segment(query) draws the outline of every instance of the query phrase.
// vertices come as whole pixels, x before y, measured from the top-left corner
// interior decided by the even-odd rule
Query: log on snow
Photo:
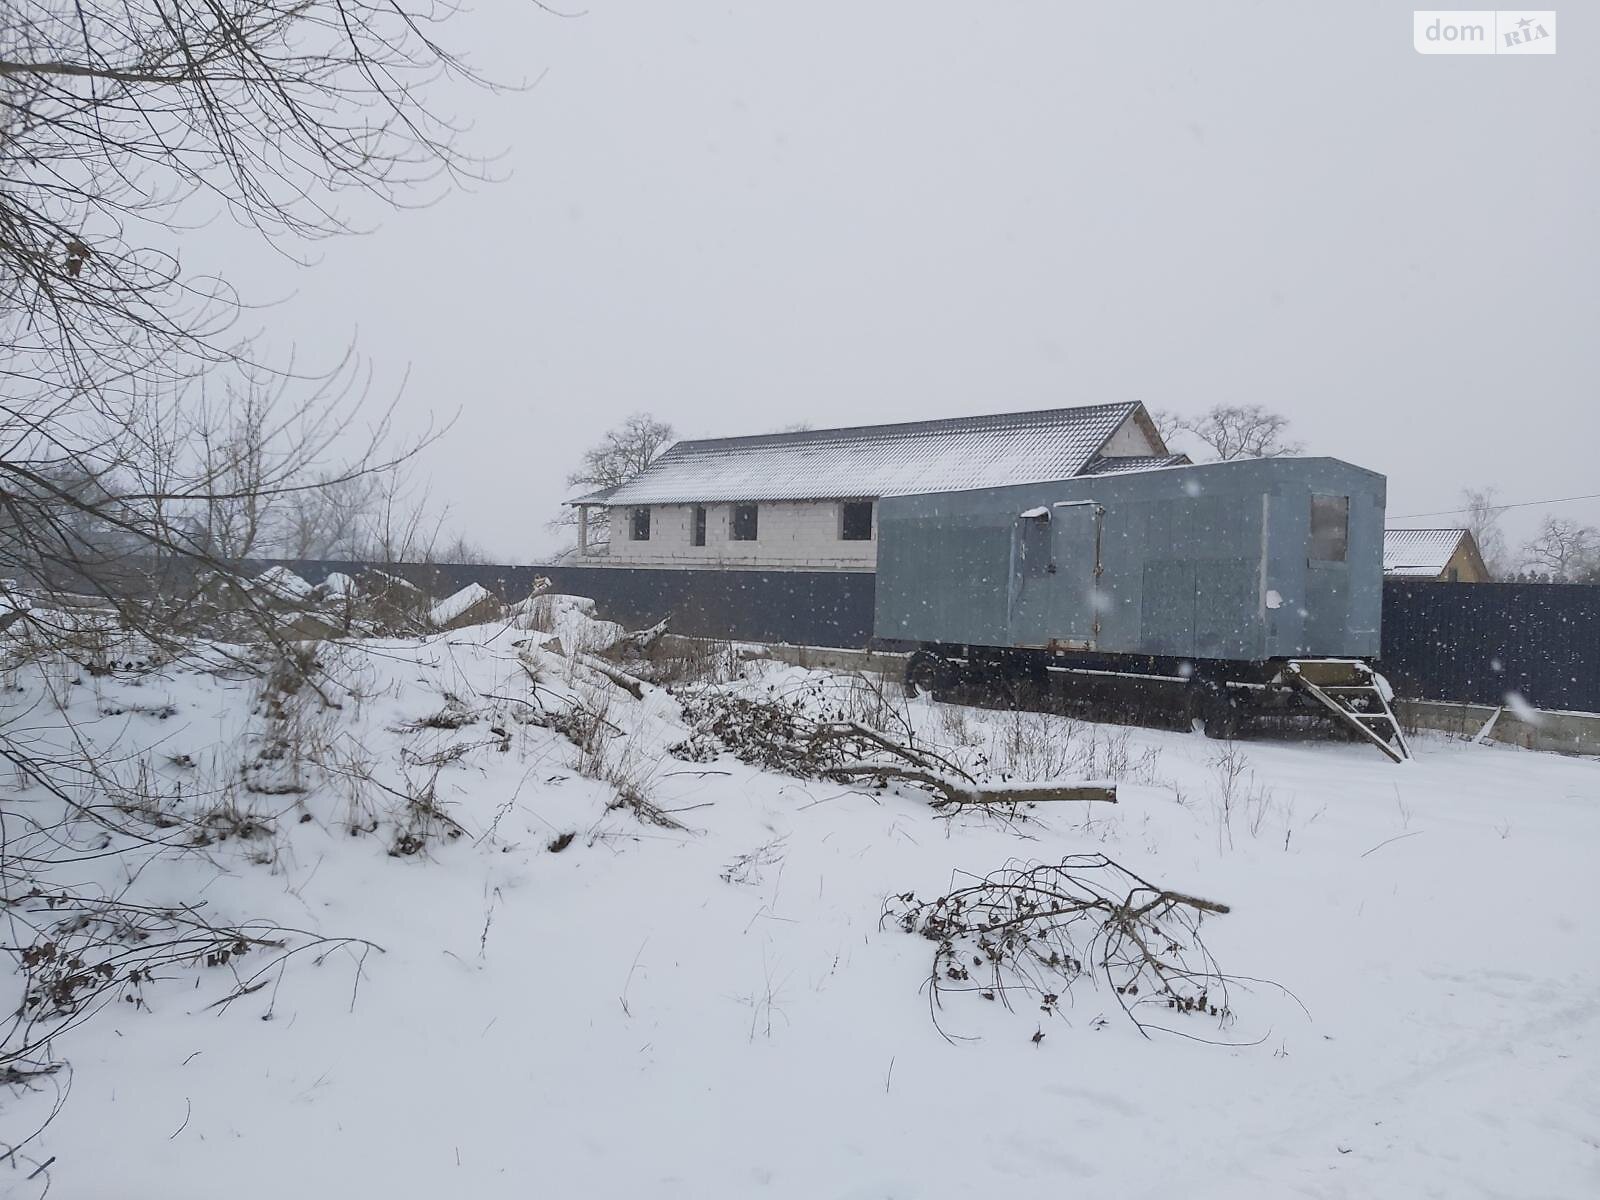
[[[519,658],[526,670],[536,679],[541,672],[556,676],[569,668],[595,682],[621,687],[639,700],[643,695],[642,682],[622,671],[613,665],[586,653],[579,653],[569,658],[557,655],[542,647],[526,646],[519,651]]]
[[[617,686],[626,690],[637,699],[643,699],[643,686],[642,681],[596,655],[586,652],[579,652],[574,657],[577,663],[603,676]]]
[[[1046,802],[1117,802],[1115,783],[1053,781],[1013,784],[978,784],[899,762],[866,761],[836,765],[826,769],[822,774],[842,782],[870,777],[881,782],[899,780],[922,784],[931,788],[942,797],[937,803],[961,805],[995,805]]]

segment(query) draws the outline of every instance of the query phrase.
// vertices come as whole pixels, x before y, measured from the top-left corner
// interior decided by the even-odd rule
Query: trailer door
[[[1008,600],[1010,644],[1017,647],[1069,649],[1094,649],[1099,631],[1100,533],[1104,510],[1092,502],[1068,502],[1027,510],[1017,517],[1012,534],[1012,569]]]

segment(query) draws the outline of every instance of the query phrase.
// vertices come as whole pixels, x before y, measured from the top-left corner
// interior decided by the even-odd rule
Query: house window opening
[[[693,507],[692,517],[691,544],[696,547],[702,547],[706,546],[707,510],[703,505],[697,505]]]
[[[633,508],[631,515],[631,541],[649,541],[651,534],[651,510],[647,507]]]
[[[841,539],[851,541],[871,541],[873,534],[873,501],[845,501],[841,506]]]
[[[731,516],[729,538],[733,541],[756,541],[758,537],[758,509],[756,504],[740,504],[733,507]]]

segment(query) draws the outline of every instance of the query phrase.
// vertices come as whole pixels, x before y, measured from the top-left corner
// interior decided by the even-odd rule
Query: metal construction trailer
[[[915,645],[911,682],[940,684],[979,670],[1045,679],[1048,670],[1105,676],[1172,682],[1208,724],[1234,727],[1234,715],[1260,709],[1332,709],[1384,745],[1400,739],[1381,690],[1361,661],[1380,652],[1385,478],[1332,458],[1282,458],[1137,470],[1054,482],[883,498],[873,627],[879,641]]]

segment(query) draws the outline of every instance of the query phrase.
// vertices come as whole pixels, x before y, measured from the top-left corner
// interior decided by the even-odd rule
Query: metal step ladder
[[[1368,664],[1359,660],[1318,659],[1289,661],[1285,673],[1285,682],[1301,691],[1324,707],[1346,726],[1353,729],[1397,763],[1409,760],[1411,756],[1403,731],[1388,702],[1387,686]]]

